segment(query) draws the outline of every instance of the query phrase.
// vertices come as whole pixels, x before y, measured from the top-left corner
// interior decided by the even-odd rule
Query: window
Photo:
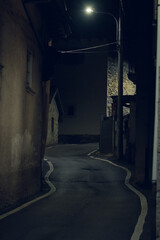
[[[51,121],[51,130],[53,134],[54,131],[54,118],[52,116]]]
[[[26,91],[32,95],[36,94],[35,93],[33,90],[33,54],[29,51],[27,51],[27,64],[26,69],[27,67],[26,72]]]
[[[69,106],[68,105],[68,110],[67,115],[69,116],[73,116],[75,113],[75,109],[73,105]]]
[[[27,51],[27,86],[30,88],[32,88],[32,73],[33,61],[33,57],[31,52]]]

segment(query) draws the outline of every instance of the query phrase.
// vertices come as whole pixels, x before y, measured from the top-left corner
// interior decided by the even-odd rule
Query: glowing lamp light
[[[89,14],[93,13],[93,9],[91,7],[87,7],[85,11],[86,11],[87,14]]]

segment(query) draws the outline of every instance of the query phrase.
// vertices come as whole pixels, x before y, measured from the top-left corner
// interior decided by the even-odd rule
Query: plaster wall
[[[4,208],[38,192],[39,192],[41,183],[40,179],[41,173],[41,127],[42,121],[41,108],[42,104],[41,99],[41,74],[40,70],[41,62],[41,56],[37,47],[31,30],[28,25],[20,0],[16,1],[5,1],[0,8],[1,23],[0,30],[0,63],[3,67],[0,73],[0,154],[0,202],[1,208]],[[32,76],[33,80],[32,87],[32,91],[28,91],[26,87],[27,65],[27,50],[31,51],[33,55],[33,69]]]

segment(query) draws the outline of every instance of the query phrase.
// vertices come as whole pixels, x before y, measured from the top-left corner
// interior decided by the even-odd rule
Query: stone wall
[[[118,96],[118,70],[117,72],[118,66],[118,59],[115,57],[108,57],[107,72],[107,116],[111,116],[112,112],[112,100],[111,96]],[[123,73],[123,95],[135,95],[136,93],[136,86],[132,81],[128,79],[128,66],[127,62],[124,62]],[[125,112],[125,109],[124,110]]]

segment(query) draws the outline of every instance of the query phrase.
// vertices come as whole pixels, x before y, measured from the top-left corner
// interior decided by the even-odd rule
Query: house
[[[67,53],[65,54],[61,53],[59,60],[56,65],[55,72],[56,84],[59,90],[61,96],[62,104],[64,109],[64,113],[63,120],[59,125],[59,141],[65,143],[74,143],[97,142],[99,141],[100,131],[100,124],[102,115],[105,115],[106,99],[106,51],[101,54],[93,53],[89,54],[85,53],[71,54]],[[77,40],[73,39],[68,39],[68,41],[63,42],[56,48],[63,49],[74,49],[86,47],[90,45],[94,45],[98,44],[97,40],[89,41],[86,39]]]
[[[0,171],[0,196],[1,208],[4,208],[17,202],[40,191],[41,185],[40,177],[41,175],[41,144],[40,144],[42,136],[42,84],[41,79],[42,55],[36,41],[33,33],[28,23],[22,3],[18,1],[6,1],[0,4],[1,25],[0,30],[1,35],[0,46],[0,63],[3,67],[1,68],[0,89],[0,149],[1,155],[0,162],[1,166]],[[36,18],[38,15],[37,9],[32,8],[32,12]],[[40,25],[36,26],[40,29]]]
[[[49,100],[50,86],[50,82],[53,71],[53,67],[55,59],[55,54],[48,54],[51,49],[48,45],[50,38],[54,39],[60,37],[65,34],[65,31],[58,33],[59,29],[63,29],[63,23],[68,24],[64,20],[65,16],[62,1],[60,6],[60,1],[53,3],[46,3],[42,1],[35,3],[35,1],[7,0],[5,1],[0,1],[0,17],[1,21],[0,30],[0,118],[0,202],[0,210],[3,210],[32,196],[40,192],[41,188],[41,162],[43,157],[46,137],[46,127],[47,111]],[[50,26],[49,21],[56,22]],[[57,21],[56,14],[60,20]],[[54,14],[53,9],[57,13]]]
[[[49,107],[48,124],[47,140],[46,143],[47,146],[51,145],[58,144],[59,126],[59,120],[62,118],[63,110],[59,93],[58,89],[57,89],[53,91],[53,96],[50,101]]]

